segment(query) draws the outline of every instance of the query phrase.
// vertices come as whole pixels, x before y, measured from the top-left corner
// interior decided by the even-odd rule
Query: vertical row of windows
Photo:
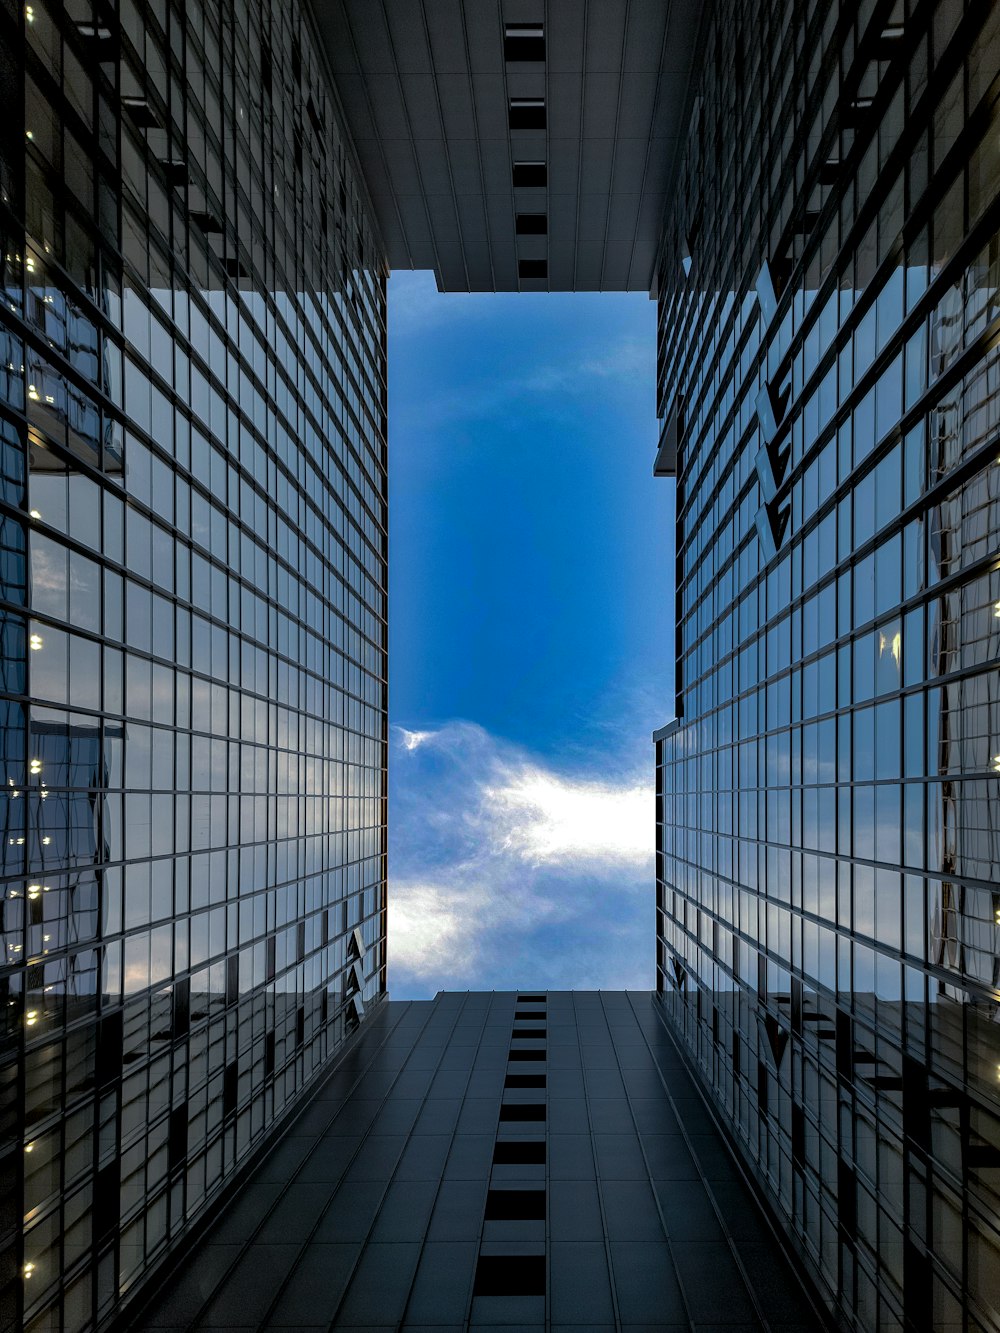
[[[524,132],[547,130],[547,113],[544,93],[546,49],[545,33],[543,24],[506,23],[504,33],[504,54],[508,77],[508,87],[541,88],[542,94],[534,96],[508,96],[508,124],[515,137],[512,175],[515,203],[515,234],[517,238],[518,276],[520,280],[548,280],[548,263],[545,237],[548,232],[548,217],[543,196],[541,208],[537,194],[524,195],[524,191],[544,190],[548,183],[547,161],[533,157],[539,149],[544,150],[545,139]],[[532,152],[532,158],[521,158],[519,154]]]

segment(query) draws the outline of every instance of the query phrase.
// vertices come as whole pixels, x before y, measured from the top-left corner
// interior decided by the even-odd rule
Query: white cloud
[[[397,726],[396,730],[400,737],[401,744],[405,750],[412,751],[434,737],[436,733],[429,730],[410,730]]]
[[[527,768],[500,787],[487,789],[485,793],[506,825],[503,845],[532,864],[561,861],[583,865],[597,860],[610,868],[623,865],[641,866],[649,862],[654,814],[652,785],[611,785],[590,780],[568,779],[540,768]]]
[[[651,985],[653,952],[646,900],[653,892],[654,804],[647,772],[615,774],[610,755],[595,758],[563,773],[472,724],[454,721],[429,734],[398,728],[402,739],[391,773],[389,916],[390,988],[398,994],[457,987]]]

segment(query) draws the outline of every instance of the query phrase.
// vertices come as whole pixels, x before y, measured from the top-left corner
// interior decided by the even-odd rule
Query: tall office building
[[[0,6],[3,114],[0,132],[2,659],[3,750],[0,1327],[74,1331],[101,1323],[253,1152],[384,989],[386,536],[385,268],[371,212],[316,43],[297,9],[265,0],[224,5],[36,0]]]
[[[993,4],[899,3],[722,6],[710,33],[675,208],[664,235],[659,280],[659,395],[664,421],[660,465],[677,471],[677,720],[657,735],[659,989],[725,1120],[811,1272],[850,1328],[967,1332],[1000,1327],[1000,673],[1000,400],[997,395],[1000,333],[1000,8]]]

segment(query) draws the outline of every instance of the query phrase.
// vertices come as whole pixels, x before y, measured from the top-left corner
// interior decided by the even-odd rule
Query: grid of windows
[[[0,986],[0,1328],[78,1331],[104,1318],[216,1193],[384,988],[386,668],[385,266],[332,94],[299,7],[263,1],[37,0],[0,10],[0,54],[7,91],[0,137],[0,569],[3,811]]]
[[[993,1329],[1000,1319],[997,1168],[1000,1164],[1000,790],[1000,397],[1000,75],[1000,10],[954,0],[876,0],[865,4],[731,6],[709,34],[706,63],[659,275],[658,391],[661,416],[683,404],[678,453],[678,720],[657,735],[658,988],[744,1151],[816,1277],[852,1328]]]

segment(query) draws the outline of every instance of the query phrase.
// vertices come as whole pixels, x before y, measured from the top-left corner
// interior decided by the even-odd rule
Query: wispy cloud
[[[403,748],[408,751],[414,750],[435,736],[436,732],[425,730],[410,730],[401,727],[397,729]]]
[[[430,733],[397,728],[392,780],[393,801],[389,895],[390,988],[397,994],[428,994],[439,988],[535,986],[651,985],[652,950],[647,907],[653,884],[653,791],[647,772],[609,776],[610,765],[560,772],[470,723],[453,722]]]
[[[517,391],[548,393],[562,391],[573,392],[594,380],[631,382],[639,378],[652,383],[655,364],[655,348],[651,341],[626,338],[594,353],[587,353],[568,363],[559,362],[544,366],[516,384]]]

